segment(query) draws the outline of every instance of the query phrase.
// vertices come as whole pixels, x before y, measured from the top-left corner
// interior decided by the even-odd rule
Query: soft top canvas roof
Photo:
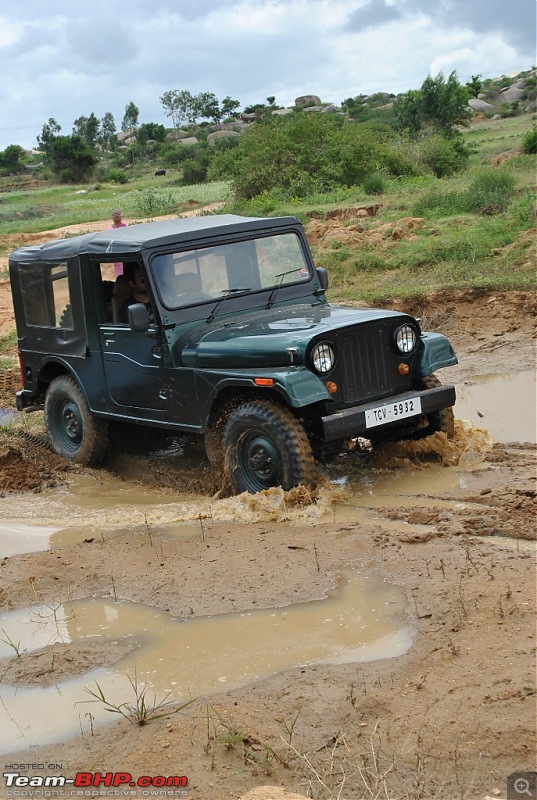
[[[170,244],[186,244],[192,240],[207,239],[215,235],[238,234],[244,232],[289,226],[298,222],[296,217],[263,218],[247,217],[228,214],[182,218],[131,225],[124,227],[85,234],[68,239],[50,241],[42,245],[21,247],[10,254],[10,261],[22,263],[37,262],[62,262],[82,254],[93,254],[103,257],[134,254],[144,250]]]

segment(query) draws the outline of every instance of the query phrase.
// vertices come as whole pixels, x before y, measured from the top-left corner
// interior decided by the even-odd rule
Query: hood
[[[210,324],[198,323],[174,341],[171,331],[171,348],[174,359],[186,366],[218,369],[275,367],[290,366],[289,347],[296,350],[295,363],[303,363],[305,351],[312,339],[332,335],[335,330],[390,318],[409,318],[400,312],[375,309],[317,304],[299,304],[289,306],[243,313],[218,320]]]

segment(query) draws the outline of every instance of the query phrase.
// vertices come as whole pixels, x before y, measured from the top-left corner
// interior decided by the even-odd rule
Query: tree
[[[87,180],[97,160],[94,150],[83,137],[77,134],[70,136],[58,136],[53,139],[50,147],[49,158],[55,175],[63,182],[82,182]]]
[[[476,98],[483,88],[483,84],[480,75],[473,75],[470,81],[466,83],[466,88],[468,91],[470,97]]]
[[[125,108],[124,116],[121,124],[121,128],[123,132],[129,131],[131,137],[135,135],[139,117],[139,108],[131,101]]]
[[[408,130],[414,138],[424,127],[450,138],[454,133],[455,125],[467,125],[472,113],[468,106],[468,89],[460,84],[454,70],[446,81],[441,72],[434,78],[429,75],[424,81],[420,90],[414,90],[410,91],[395,103],[395,112],[398,128]]]
[[[423,101],[421,92],[418,90],[410,90],[407,94],[398,99],[394,108],[395,112],[396,124],[399,129],[407,131],[414,139],[424,125]]]
[[[101,120],[100,125],[99,141],[102,146],[106,148],[114,148],[117,143],[116,126],[113,114],[110,112],[106,112]]]
[[[171,117],[173,127],[178,128],[183,124],[187,122],[195,122],[197,115],[195,104],[195,99],[191,93],[187,90],[169,90],[160,97],[160,101],[164,109],[167,116]]]
[[[233,99],[229,96],[227,96],[221,101],[222,117],[225,118],[234,115],[237,110],[240,106],[240,101]]]
[[[52,143],[61,130],[61,127],[54,118],[49,118],[48,122],[43,125],[41,135],[38,135],[37,140],[38,144],[38,148],[44,152],[46,156],[48,156]]]
[[[99,135],[100,122],[93,112],[92,112],[89,117],[82,116],[75,120],[73,130],[73,134],[81,136],[90,146],[94,147]]]
[[[354,97],[350,97],[342,101],[341,107],[351,119],[355,119],[360,117],[366,109],[364,105],[364,101],[365,95],[361,94]]]
[[[24,149],[18,145],[9,145],[0,155],[0,168],[2,168],[11,174],[17,174],[24,171],[24,164],[21,163],[21,159],[24,157],[25,153]]]
[[[218,99],[214,93],[204,92],[206,93],[201,93],[194,97],[197,114],[196,118],[200,117],[204,119],[212,119],[216,124],[220,122],[222,118],[222,111],[221,111]]]
[[[144,145],[150,140],[153,140],[160,143],[165,141],[166,135],[166,129],[163,125],[156,123],[144,123],[139,128],[137,136],[137,140],[139,144]]]
[[[472,113],[468,106],[468,90],[458,82],[455,70],[453,71],[446,82],[442,73],[438,74],[436,78],[428,76],[421,87],[424,118],[435,130],[450,138],[455,125],[467,125]]]

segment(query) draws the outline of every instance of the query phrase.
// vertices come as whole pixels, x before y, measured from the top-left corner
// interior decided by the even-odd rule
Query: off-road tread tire
[[[290,410],[275,402],[268,400],[255,400],[240,405],[229,417],[224,428],[223,443],[225,469],[229,480],[239,493],[246,491],[253,493],[267,488],[262,486],[255,490],[249,485],[238,467],[237,450],[241,433],[246,431],[249,426],[255,428],[277,440],[276,445],[282,459],[283,477],[279,485],[286,491],[298,485],[312,487],[316,485],[317,474],[312,450],[306,433],[301,423]]]
[[[89,410],[83,393],[80,387],[72,377],[63,375],[54,379],[51,383],[46,394],[44,410],[46,428],[53,450],[59,455],[73,462],[87,466],[101,462],[109,446],[108,423],[93,416]],[[66,402],[73,404],[77,409],[80,420],[81,430],[81,441],[78,445],[74,442],[69,443],[66,435],[62,433],[62,409]]]
[[[449,407],[439,411],[433,412],[428,415],[429,425],[419,431],[419,438],[424,438],[438,431],[445,433],[448,439],[453,439],[455,427],[454,424],[454,414],[453,407]],[[415,388],[421,390],[436,388],[440,387],[443,383],[433,374],[421,379],[416,383]]]

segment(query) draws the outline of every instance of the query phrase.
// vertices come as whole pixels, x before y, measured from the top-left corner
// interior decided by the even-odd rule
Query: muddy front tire
[[[240,406],[231,414],[224,428],[223,440],[225,467],[228,478],[239,493],[246,491],[254,493],[278,486],[288,490],[300,484],[311,486],[315,483],[315,464],[311,448],[304,428],[289,410],[270,401],[254,401]]]
[[[412,438],[424,438],[438,431],[444,432],[449,440],[454,437],[454,416],[453,407],[449,407],[439,411],[433,412],[427,415],[427,425],[419,430]],[[440,380],[433,374],[416,382],[414,388],[418,390],[423,390],[436,388],[442,385]]]
[[[71,461],[85,465],[95,464],[101,461],[108,447],[108,423],[93,416],[89,410],[84,396],[78,384],[69,376],[60,376],[52,381],[46,395],[44,411],[46,428],[53,450],[59,455]]]

